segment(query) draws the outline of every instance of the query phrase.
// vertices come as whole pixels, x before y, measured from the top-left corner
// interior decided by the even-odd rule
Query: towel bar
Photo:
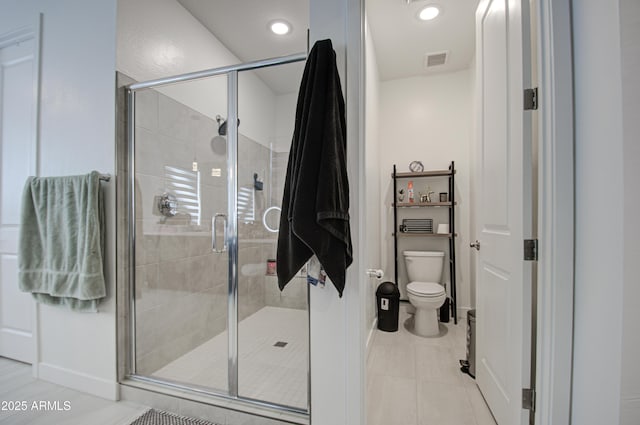
[[[99,179],[99,180],[109,182],[111,178],[111,176],[107,174],[100,174]]]

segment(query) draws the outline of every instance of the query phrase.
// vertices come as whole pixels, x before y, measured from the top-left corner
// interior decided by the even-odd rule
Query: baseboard
[[[472,309],[471,307],[457,307],[457,317],[459,322],[462,321],[466,321],[468,311]]]
[[[119,399],[119,386],[117,382],[104,379],[46,363],[40,363],[38,366],[38,378],[50,382],[79,391],[114,401]]]
[[[640,416],[640,397],[630,398],[622,397],[621,402],[620,415],[621,417],[620,424],[634,424]]]

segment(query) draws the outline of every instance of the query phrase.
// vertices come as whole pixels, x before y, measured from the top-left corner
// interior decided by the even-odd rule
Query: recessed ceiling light
[[[277,20],[270,22],[269,27],[271,31],[275,34],[279,35],[283,35],[288,34],[291,30],[291,25],[287,22],[283,20]]]
[[[433,5],[430,5],[420,10],[418,14],[418,19],[426,21],[431,20],[435,18],[439,15],[440,11],[438,7]]]

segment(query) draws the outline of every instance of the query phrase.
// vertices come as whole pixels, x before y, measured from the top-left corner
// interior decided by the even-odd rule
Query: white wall
[[[407,172],[410,161],[421,160],[426,170],[445,170],[454,159],[456,168],[456,231],[459,235],[456,241],[458,307],[470,307],[469,252],[468,248],[470,215],[469,189],[470,175],[470,153],[473,130],[473,101],[472,70],[464,70],[459,72],[387,81],[380,83],[380,104],[378,126],[380,149],[380,163],[382,201],[384,205],[382,239],[384,269],[392,276],[394,268],[393,247],[393,211],[391,207],[393,189],[391,175],[394,163],[399,172]],[[405,210],[401,211],[403,217],[408,217],[412,214],[422,217],[434,217],[434,228],[437,222],[447,221],[447,211],[443,209],[421,209],[417,212]],[[436,199],[439,191],[446,191],[446,179],[440,179],[440,187],[436,181],[423,180],[414,187],[416,198],[428,183],[433,189],[439,187],[435,195]],[[445,240],[430,240],[422,239],[417,243],[428,244],[429,248],[448,252],[448,246]],[[404,246],[408,247],[416,241],[402,240],[399,250]],[[399,276],[401,292],[406,284],[401,272]],[[406,185],[408,181],[399,181],[399,185]],[[403,264],[399,264],[399,271],[404,269]],[[400,252],[398,263],[403,261]],[[444,270],[448,277],[448,267]]]
[[[335,289],[330,286],[322,288],[309,286],[310,310],[310,335],[311,415],[311,423],[326,424],[339,424],[346,423],[347,397],[346,385],[347,363],[346,319],[347,315],[346,304],[350,286],[356,283],[347,276],[343,298],[338,298]],[[310,0],[310,43],[326,38],[331,38],[337,54],[338,67],[344,92],[346,36],[344,32],[344,14],[346,0],[334,0],[327,2],[320,0]],[[352,174],[349,174],[350,188],[353,192]]]
[[[366,231],[369,242],[366,267],[375,269],[383,267],[381,255],[382,249],[381,226],[381,212],[385,210],[382,205],[380,189],[382,179],[386,177],[379,165],[379,140],[378,136],[380,79],[377,64],[377,57],[368,23],[365,19],[365,146],[365,154],[366,204]],[[371,279],[364,289],[364,298],[366,302],[366,323],[370,328],[375,325],[376,312],[376,302],[375,291],[381,280]],[[382,281],[393,280],[393,270],[383,269],[385,276]]]
[[[40,176],[49,176],[83,174],[95,169],[103,173],[115,174],[115,56],[116,0],[89,2],[79,0],[61,0],[54,2],[43,0],[1,0],[0,5],[0,33],[33,24],[39,13],[43,13],[42,32],[40,119],[39,125]],[[36,370],[40,378],[108,398],[117,398],[116,367],[115,298],[115,180],[104,185],[107,192],[107,256],[105,265],[108,299],[100,305],[98,314],[81,314],[43,305],[38,306],[36,329],[38,336],[38,353],[36,361]]]
[[[118,0],[117,69],[137,81],[143,81],[240,63],[239,59],[235,56],[176,0]],[[276,117],[275,106],[276,98],[271,89],[252,72],[239,73],[238,88],[238,116],[241,121],[239,132],[268,147],[274,138]],[[169,86],[159,89],[163,93],[211,118],[217,115],[227,117],[227,79],[223,75],[212,79]]]
[[[364,162],[364,138],[360,128],[364,120],[361,114],[361,56],[361,3],[357,0],[310,0],[310,39],[312,44],[317,40],[328,38],[332,40],[346,102],[348,175],[350,188],[350,218],[354,255],[354,262],[347,270],[347,278],[343,297],[339,299],[334,288],[327,285],[324,289],[310,286],[311,423],[364,425],[364,349],[366,333],[363,292],[362,286],[368,282],[364,274],[364,262],[362,246],[366,241],[363,216],[364,171],[361,167]]]
[[[620,0],[620,7],[622,84],[624,152],[624,222],[624,272],[622,346],[621,415],[621,425],[635,425],[640,419],[640,355],[640,333],[638,327],[640,316],[638,309],[640,302],[640,286],[638,282],[640,274],[640,244],[640,222],[637,215],[640,210],[640,200],[636,183],[640,181],[640,144],[637,139],[640,132],[640,122],[637,118],[640,106],[640,4],[637,0]]]
[[[276,117],[276,124],[273,150],[277,152],[288,152],[291,146],[294,129],[295,120],[294,120],[296,109],[298,93],[297,92],[276,96],[276,105],[275,109]]]
[[[637,178],[627,181],[623,170],[625,166],[622,117],[622,92],[621,69],[620,30],[618,2],[608,2],[606,7],[595,1],[573,0],[572,5],[573,15],[575,113],[575,171],[576,183],[575,194],[576,208],[575,235],[574,346],[572,424],[620,424],[621,373],[621,362],[623,330],[624,250],[624,219],[626,214],[637,216],[637,210],[627,211],[635,200],[626,200],[625,193],[636,187],[633,197],[637,198],[637,183],[638,171],[627,176]],[[629,301],[625,308],[638,305],[638,298]],[[629,282],[637,286],[637,274]]]

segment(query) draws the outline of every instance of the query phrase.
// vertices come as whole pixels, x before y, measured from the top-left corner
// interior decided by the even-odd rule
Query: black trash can
[[[398,287],[392,282],[383,282],[378,287],[376,291],[378,323],[378,329],[389,332],[394,332],[398,330],[399,310],[399,305],[400,293]]]
[[[476,346],[475,342],[476,314],[476,309],[468,310],[467,318],[466,360],[461,360],[461,370],[469,375],[473,378],[475,378],[476,366],[475,356]]]
[[[451,312],[451,308],[450,299],[446,297],[444,304],[440,307],[439,314],[440,318],[440,322],[444,323],[448,323],[450,320]]]

